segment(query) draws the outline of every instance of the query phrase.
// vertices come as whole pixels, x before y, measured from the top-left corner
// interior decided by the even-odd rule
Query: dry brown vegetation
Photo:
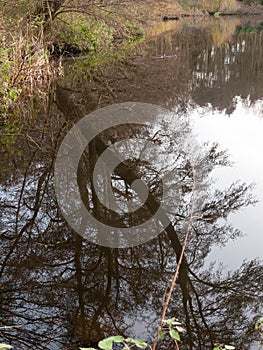
[[[202,9],[214,12],[232,12],[236,11],[240,9],[240,3],[236,0],[198,0],[197,2],[198,4]]]

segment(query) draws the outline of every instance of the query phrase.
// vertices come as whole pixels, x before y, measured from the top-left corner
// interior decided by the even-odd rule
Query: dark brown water
[[[149,32],[147,41],[130,58],[92,70],[86,60],[64,61],[65,73],[51,89],[48,108],[32,120],[13,144],[6,143],[1,154],[1,246],[0,265],[1,283],[0,306],[0,326],[16,326],[8,329],[0,328],[0,340],[13,345],[15,349],[76,349],[80,346],[90,347],[104,337],[117,334],[142,338],[152,343],[161,311],[164,291],[175,270],[179,251],[175,240],[183,241],[190,214],[194,180],[186,147],[191,147],[191,140],[199,140],[197,167],[201,185],[196,191],[195,216],[186,253],[187,266],[184,266],[170,304],[168,315],[179,319],[188,332],[182,336],[181,349],[212,349],[212,343],[217,342],[236,345],[236,349],[252,349],[257,336],[253,328],[254,321],[262,315],[262,232],[263,168],[262,158],[263,72],[263,37],[260,20],[218,19],[207,21],[160,24]],[[53,169],[58,148],[65,134],[82,116],[96,109],[115,103],[129,101],[151,103],[171,109],[174,115],[164,133],[155,135],[157,144],[169,144],[167,157],[178,153],[178,145],[174,140],[189,141],[171,169],[165,169],[170,188],[167,204],[167,214],[171,221],[171,230],[142,245],[124,249],[112,249],[90,243],[75,232],[67,223],[58,207],[54,189]],[[87,207],[96,216],[102,210],[92,194],[91,168],[98,154],[90,148],[81,163],[79,184],[83,192],[87,192]],[[153,134],[143,128],[122,126],[101,136],[104,142],[130,138],[149,138]],[[152,167],[132,159],[130,166],[146,179],[157,202],[161,191],[158,179]],[[127,178],[120,180],[117,170],[114,184],[117,200],[128,197]],[[124,220],[125,225],[134,225],[152,212],[146,205],[141,212]],[[219,147],[202,145],[205,140],[219,142]],[[168,340],[160,344],[160,348],[173,348]],[[210,265],[211,261],[222,261],[229,266],[223,267],[217,263]],[[177,206],[170,213],[171,204],[176,198]],[[223,168],[229,161],[234,163],[231,168]],[[227,148],[230,157],[220,152]]]

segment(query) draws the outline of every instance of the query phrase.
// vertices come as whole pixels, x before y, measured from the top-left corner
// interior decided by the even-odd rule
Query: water
[[[178,240],[183,242],[190,213],[194,181],[197,185],[195,193],[195,216],[186,252],[189,269],[184,265],[169,308],[168,316],[176,316],[187,330],[187,334],[182,335],[181,349],[212,349],[212,342],[233,344],[239,349],[250,349],[257,336],[252,325],[262,314],[262,262],[256,258],[262,259],[261,219],[263,194],[261,149],[262,143],[263,88],[262,33],[257,30],[246,32],[249,19],[216,19],[159,24],[149,32],[147,42],[139,47],[137,53],[123,62],[91,70],[86,60],[64,61],[65,75],[56,82],[56,98],[51,97],[48,111],[42,111],[35,121],[31,120],[22,134],[13,145],[7,145],[2,154],[1,197],[1,298],[1,324],[16,327],[0,330],[1,341],[12,344],[15,349],[76,349],[80,346],[92,346],[99,340],[113,334],[141,337],[150,342],[154,337],[161,310],[164,291],[174,273],[178,256]],[[57,206],[54,190],[53,168],[58,148],[64,136],[81,115],[114,103],[129,101],[152,103],[172,110],[168,124],[157,122],[152,130],[125,126],[109,131],[101,139],[113,142],[120,139],[155,138],[156,144],[160,146],[156,164],[136,164],[136,169],[150,185],[157,203],[161,192],[158,175],[162,174],[170,185],[165,201],[166,213],[172,224],[171,230],[144,244],[133,248],[111,249],[92,244],[75,233],[66,222]],[[120,214],[113,219],[133,226],[150,215],[151,211],[147,205],[141,211],[130,216],[122,216],[124,209],[123,199],[135,195],[118,177],[123,169],[118,169],[113,183]],[[81,162],[79,180],[83,198],[91,212],[107,214],[97,203],[91,189],[90,170],[95,154],[91,149]],[[159,159],[171,159],[168,167],[158,169]],[[249,28],[259,28],[260,20],[254,18]],[[201,144],[208,140],[219,144],[218,148]],[[190,160],[195,159],[196,178],[188,160],[191,154]],[[128,153],[133,156],[134,148],[127,144]],[[168,347],[169,338],[163,341],[163,347]],[[226,148],[229,157],[219,152]],[[132,159],[129,165],[134,167],[136,160]],[[231,187],[237,179],[242,182]],[[229,160],[234,164],[225,167]],[[200,146],[195,149],[197,139]]]
[[[220,111],[206,111],[201,119],[196,118],[197,111],[195,109],[193,117],[196,123],[196,128],[198,133],[203,140],[210,140],[217,141],[223,149],[227,149],[233,164],[231,167],[218,169],[214,171],[213,177],[217,179],[216,186],[221,188],[233,181],[241,181],[254,184],[253,192],[258,201],[258,203],[239,212],[230,215],[229,221],[243,232],[244,236],[236,241],[230,242],[222,249],[216,248],[211,255],[211,259],[214,259],[228,265],[229,268],[238,268],[244,259],[262,258],[261,214],[263,211],[262,201],[263,195],[263,166],[261,154],[262,144],[261,134],[263,130],[263,121],[262,117],[263,101],[259,100],[253,103],[249,99],[245,100],[237,97],[235,110],[229,116]]]

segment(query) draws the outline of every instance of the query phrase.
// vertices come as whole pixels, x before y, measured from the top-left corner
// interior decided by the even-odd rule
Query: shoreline
[[[245,18],[262,17],[263,22],[263,5],[255,4],[248,4],[240,3],[240,6],[235,10],[230,10],[232,9],[217,12],[210,10],[198,8],[183,8],[178,1],[166,0],[155,1],[151,0],[146,0],[142,3],[139,3],[135,12],[138,19],[139,17],[139,22],[145,30],[154,25],[161,22],[170,21],[178,21],[187,18],[197,18],[222,17],[234,16],[239,17]]]
[[[178,14],[174,16],[164,16],[162,17],[162,21],[175,21],[185,18],[193,17],[191,18],[198,17],[226,17],[230,16],[243,17],[251,17],[262,16],[262,22],[263,20],[263,12],[253,13],[232,12],[220,12],[204,11],[203,13],[197,12],[199,13],[186,13]]]

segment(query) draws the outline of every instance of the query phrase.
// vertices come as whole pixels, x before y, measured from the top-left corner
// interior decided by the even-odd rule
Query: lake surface
[[[15,349],[74,349],[95,346],[100,339],[116,334],[142,338],[151,343],[154,339],[162,308],[164,292],[174,274],[189,221],[191,228],[184,263],[169,306],[167,317],[176,317],[187,331],[182,337],[180,349],[211,349],[215,342],[235,345],[237,349],[258,349],[257,335],[253,328],[255,321],[262,316],[262,284],[263,142],[263,45],[262,18],[211,18],[160,23],[148,31],[146,40],[127,58],[118,63],[106,64],[99,68],[91,68],[87,59],[63,60],[65,72],[50,89],[48,108],[43,109],[12,142],[4,142],[1,157],[1,249],[0,264],[1,284],[0,307],[1,326],[15,326],[7,329],[0,328],[0,340],[13,345]],[[63,216],[55,194],[54,169],[58,149],[67,133],[83,116],[103,107],[128,102],[155,104],[170,111],[164,119],[155,116],[151,125],[146,128],[142,126],[147,120],[143,116],[141,123],[122,125],[108,129],[90,143],[79,163],[77,174],[81,197],[86,209],[104,223],[123,228],[136,226],[148,219],[160,204],[169,223],[165,231],[140,245],[117,249],[92,243],[75,232]],[[105,146],[113,146],[120,141],[119,151],[125,149],[128,161],[115,169],[110,185],[104,181],[106,170],[102,166],[99,178],[100,198],[95,195],[94,188],[93,169]],[[152,196],[142,205],[141,210],[135,210],[143,200],[129,184],[138,177],[145,181]],[[116,201],[117,215],[106,209],[110,186]],[[154,142],[158,149],[145,150],[142,139]],[[160,348],[174,348],[168,338],[159,343]],[[89,238],[97,235],[99,229],[89,228]],[[65,195],[63,199],[66,208],[71,199]],[[165,179],[165,188],[161,184],[160,179]],[[142,159],[142,151],[149,159]]]

